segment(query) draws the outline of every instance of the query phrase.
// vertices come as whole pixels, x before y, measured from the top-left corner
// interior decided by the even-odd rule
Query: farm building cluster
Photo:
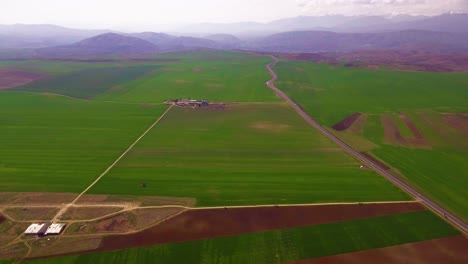
[[[172,104],[181,107],[191,107],[193,108],[198,107],[202,107],[210,105],[208,104],[210,103],[206,100],[202,100],[186,99],[174,99],[172,100],[166,101],[167,104]]]
[[[59,223],[54,223],[49,222],[40,224],[35,223],[31,224],[25,231],[24,234],[27,235],[36,235],[41,237],[51,235],[59,235],[64,229],[66,225],[67,224]]]

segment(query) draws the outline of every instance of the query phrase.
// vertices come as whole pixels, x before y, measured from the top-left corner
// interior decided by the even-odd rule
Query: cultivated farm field
[[[160,115],[168,108],[164,105],[151,105],[143,107],[139,104],[120,104],[84,101],[54,95],[11,92],[0,93],[0,146],[0,160],[0,191],[17,192],[81,192],[96,177],[101,173]]]
[[[411,245],[429,240],[436,244],[442,239],[461,240],[459,232],[381,176],[367,168],[305,122],[291,106],[279,99],[264,83],[271,78],[264,66],[272,61],[270,57],[237,52],[205,51],[168,54],[130,60],[111,58],[83,61],[0,61],[0,69],[43,78],[24,85],[16,79],[0,93],[0,263],[118,263],[272,263],[296,261],[401,245]],[[297,62],[282,62],[277,65],[279,76],[278,87],[286,91],[313,116],[329,127],[354,114],[348,121],[339,124],[344,130],[332,131],[358,150],[371,155],[444,205],[462,214],[466,212],[466,176],[466,136],[463,91],[459,86],[466,82],[466,75],[396,73],[376,72]],[[52,219],[68,224],[61,236],[40,238],[21,234],[29,223]],[[414,101],[395,93],[409,90],[408,85],[420,84],[426,77],[437,102],[423,96]],[[167,106],[164,101],[178,98],[207,99],[211,103],[203,107]],[[433,250],[444,260],[461,254],[459,248]],[[349,82],[354,85],[352,90],[341,94]],[[375,88],[395,90],[379,94]],[[442,83],[448,86],[444,91],[435,88]],[[413,97],[424,89],[407,92]],[[348,98],[364,98],[361,102],[343,99]],[[398,103],[386,102],[382,96]]]
[[[214,53],[190,53],[178,55],[164,55],[160,58],[167,59],[183,58],[176,62],[167,63],[149,75],[124,85],[117,89],[98,96],[96,100],[106,100],[130,102],[161,102],[169,99],[186,98],[206,99],[217,102],[276,102],[280,101],[263,85],[269,77],[263,66],[269,62],[269,58],[238,53]]]
[[[129,66],[127,67],[98,68],[96,69],[90,68],[70,73],[53,76],[38,81],[30,84],[15,88],[16,91],[45,92],[65,95],[77,98],[86,99],[90,99],[99,94],[107,92],[115,89],[119,89],[119,85],[141,77],[155,69],[155,66]]]
[[[30,261],[25,263],[43,264],[96,263],[104,263],[110,261],[114,263],[125,263],[129,262],[140,263],[154,262],[163,263],[272,263],[285,262],[371,249],[420,241],[455,236],[460,233],[428,211],[401,214],[310,226],[288,229],[208,239],[123,250],[77,256],[72,256]]]
[[[468,194],[465,187],[468,183],[467,167],[468,163],[467,140],[468,119],[466,115],[468,110],[466,85],[468,81],[468,73],[458,73],[398,72],[368,70],[301,62],[281,62],[277,67],[280,79],[277,85],[305,108],[312,116],[330,128],[356,113],[361,113],[360,117],[335,133],[356,149],[373,154],[392,167],[403,178],[414,185],[421,191],[466,219],[468,215]],[[346,125],[342,122],[340,126]]]
[[[222,108],[190,109],[172,108],[159,125],[148,134],[110,173],[91,189],[91,193],[105,193],[125,195],[147,195],[192,197],[197,199],[197,206],[208,206],[303,203],[320,202],[344,202],[406,200],[407,196],[380,176],[370,170],[361,170],[358,163],[327,139],[305,124],[289,105],[281,104],[239,104],[227,105]],[[147,183],[145,189],[140,186],[141,182]]]

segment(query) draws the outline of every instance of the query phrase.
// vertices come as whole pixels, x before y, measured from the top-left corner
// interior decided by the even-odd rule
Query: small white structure
[[[32,224],[28,227],[24,233],[26,235],[35,235],[40,236],[55,235],[59,235],[63,230],[66,225],[67,224],[56,223],[52,223],[48,222],[48,223],[37,224],[37,223]]]
[[[40,224],[34,223],[28,227],[24,233],[27,235],[34,235],[43,236],[45,233],[47,229],[51,224],[52,223],[44,223]]]
[[[47,229],[45,233],[45,235],[58,235],[62,232],[66,225],[67,224],[57,223],[53,223],[55,224],[51,224]]]

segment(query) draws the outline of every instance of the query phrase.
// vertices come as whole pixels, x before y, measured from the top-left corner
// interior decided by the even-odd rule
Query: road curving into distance
[[[383,169],[376,163],[355,150],[322,126],[305,112],[302,108],[282,91],[275,86],[275,83],[278,78],[277,74],[273,71],[273,67],[280,61],[274,56],[270,56],[274,61],[266,66],[267,70],[273,78],[265,83],[278,96],[290,104],[303,119],[309,124],[318,130],[324,135],[338,145],[348,153],[387,179],[395,185],[418,200],[430,209],[438,214],[460,230],[466,235],[468,232],[468,225],[462,220],[440,206],[425,196],[417,191],[409,185],[398,178],[389,171]]]

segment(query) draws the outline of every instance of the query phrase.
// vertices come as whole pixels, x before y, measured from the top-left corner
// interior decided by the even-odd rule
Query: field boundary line
[[[67,210],[67,209],[73,205],[90,189],[96,184],[125,156],[142,138],[160,122],[164,117],[172,108],[175,105],[171,105],[146,131],[144,131],[142,135],[133,142],[114,162],[95,180],[83,191],[70,203],[59,211],[52,221],[53,222],[60,218]]]

